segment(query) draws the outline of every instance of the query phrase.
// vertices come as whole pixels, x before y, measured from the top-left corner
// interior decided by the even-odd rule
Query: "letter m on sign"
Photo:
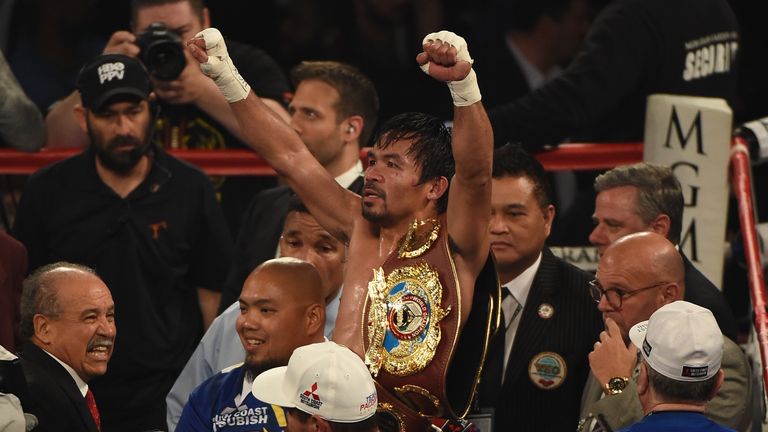
[[[675,135],[682,149],[685,150],[689,140],[693,136],[696,142],[697,154],[706,155],[703,150],[702,126],[701,119],[701,111],[698,110],[690,126],[685,134],[683,133],[683,129],[675,106],[673,105],[670,119],[667,130],[665,142],[664,146],[667,148],[672,148],[671,143],[673,129],[674,129]]]

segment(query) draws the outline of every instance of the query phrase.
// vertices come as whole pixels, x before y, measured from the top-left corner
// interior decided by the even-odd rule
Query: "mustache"
[[[382,197],[386,197],[386,193],[377,186],[376,183],[372,182],[365,182],[364,184],[363,193],[371,192],[378,196]]]
[[[106,337],[97,337],[90,341],[87,347],[87,350],[90,351],[99,346],[110,347],[114,345],[114,339]]]
[[[113,138],[107,145],[107,149],[112,150],[122,146],[129,145],[136,147],[140,147],[142,144],[142,140],[134,136],[130,135],[121,135]]]

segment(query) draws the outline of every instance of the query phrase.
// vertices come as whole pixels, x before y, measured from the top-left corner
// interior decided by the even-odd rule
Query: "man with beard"
[[[215,150],[245,147],[240,141],[237,123],[227,108],[226,101],[200,70],[184,49],[185,65],[176,78],[160,73],[161,77],[153,76],[153,82],[158,104],[161,108],[154,123],[156,130],[152,137],[154,144],[166,149],[202,149]],[[203,0],[132,0],[120,3],[130,7],[130,31],[118,30],[112,34],[102,52],[106,54],[122,54],[141,59],[152,70],[151,63],[171,64],[174,56],[150,55],[148,51],[160,52],[150,47],[160,39],[147,38],[143,44],[139,35],[152,33],[151,25],[157,23],[165,26],[168,37],[178,36],[184,41],[211,24],[211,15]],[[233,54],[243,66],[243,72],[263,96],[271,109],[287,120],[288,116],[282,101],[291,89],[281,68],[267,53],[251,45],[230,41],[233,45]],[[219,199],[232,234],[237,233],[241,217],[254,193],[275,184],[274,178],[250,176],[231,176],[227,177],[213,177]],[[80,95],[76,91],[52,106],[45,119],[48,130],[46,147],[84,147],[88,145],[87,135],[82,132],[72,115],[73,108],[82,101]],[[240,293],[238,286],[234,298]],[[148,60],[154,57],[157,61]]]
[[[93,382],[93,391],[99,401],[104,431],[165,428],[165,396],[200,338],[204,325],[211,322],[218,306],[220,287],[230,259],[232,243],[221,210],[216,203],[212,185],[203,173],[151,146],[148,139],[151,133],[150,79],[144,67],[135,59],[121,55],[101,55],[85,65],[77,79],[84,106],[75,109],[76,117],[91,139],[90,147],[82,153],[35,173],[26,184],[13,233],[28,248],[30,268],[61,260],[85,264],[95,269],[111,288],[120,314],[122,334],[116,346],[109,373]]]
[[[294,350],[301,346],[322,342],[325,316],[325,303],[322,292],[323,283],[317,269],[308,262],[288,257],[270,260],[257,267],[246,280],[239,299],[240,313],[236,322],[236,329],[245,350],[245,360],[243,364],[224,370],[205,381],[191,393],[177,426],[178,431],[216,432],[221,431],[282,431],[287,427],[286,414],[281,407],[265,403],[255,398],[251,392],[253,381],[260,373],[278,366],[285,366]]]
[[[340,186],[323,166],[315,159],[295,131],[275,117],[237,72],[220,31],[209,27],[188,43],[192,54],[225,94],[248,143],[283,177],[329,234],[348,244],[349,256],[342,297],[333,338],[367,360],[380,385],[390,389],[412,383],[414,375],[431,376],[426,392],[411,391],[404,398],[431,416],[455,416],[467,407],[475,382],[468,383],[461,401],[449,403],[444,384],[460,333],[467,323],[474,298],[476,281],[486,264],[489,253],[488,226],[490,218],[492,147],[493,138],[465,40],[448,30],[427,35],[417,61],[429,76],[448,85],[454,104],[454,126],[452,134],[439,119],[424,114],[408,113],[395,116],[383,125],[369,155],[362,197]],[[411,345],[415,353],[401,361],[393,357],[408,350]],[[475,365],[465,367],[463,378],[472,378]],[[482,347],[472,352],[481,354]]]

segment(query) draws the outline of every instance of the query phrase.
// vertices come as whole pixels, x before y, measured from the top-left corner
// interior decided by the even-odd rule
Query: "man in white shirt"
[[[297,90],[289,106],[290,124],[313,155],[340,185],[356,193],[361,193],[363,168],[360,158],[360,147],[368,144],[377,118],[379,102],[375,88],[369,79],[352,66],[343,63],[327,61],[301,62],[291,70],[291,79]],[[259,264],[279,255],[278,242],[293,191],[286,185],[260,192],[254,198],[245,213],[235,245],[236,251],[222,294],[220,312],[236,301],[246,277]]]
[[[21,336],[27,340],[20,356],[28,389],[28,399],[22,401],[25,409],[35,415],[40,423],[36,431],[83,431],[96,432],[101,430],[100,418],[97,406],[87,382],[106,373],[116,335],[115,316],[115,306],[110,291],[92,269],[81,265],[59,262],[41,267],[25,280],[21,302]]]

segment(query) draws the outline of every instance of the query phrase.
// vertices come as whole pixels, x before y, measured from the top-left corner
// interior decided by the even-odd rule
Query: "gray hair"
[[[20,335],[23,340],[27,340],[34,335],[33,317],[38,314],[58,318],[62,312],[58,297],[56,284],[58,277],[55,270],[64,269],[77,270],[89,274],[96,275],[95,271],[89,267],[83,265],[65,262],[58,262],[42,266],[37,269],[23,281],[23,286],[20,304],[21,319],[20,324]]]
[[[635,164],[617,167],[600,175],[595,179],[594,186],[597,193],[610,189],[626,186],[632,186],[638,189],[635,212],[646,224],[650,224],[653,220],[661,214],[669,216],[671,224],[667,238],[676,245],[680,242],[684,203],[681,185],[669,167],[647,163],[639,163]]]

